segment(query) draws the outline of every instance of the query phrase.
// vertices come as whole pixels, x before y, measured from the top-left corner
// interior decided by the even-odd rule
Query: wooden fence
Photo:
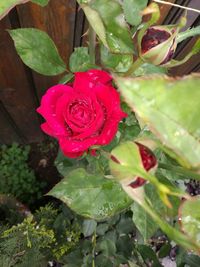
[[[40,141],[45,137],[40,129],[41,117],[34,111],[39,105],[40,98],[47,88],[57,83],[60,77],[59,76],[53,77],[42,76],[31,70],[22,63],[16,52],[12,41],[5,29],[13,29],[21,27],[34,27],[45,31],[49,34],[56,44],[61,55],[65,62],[68,62],[69,56],[75,47],[81,46],[83,42],[83,34],[87,29],[87,24],[83,13],[78,7],[75,0],[50,0],[48,6],[42,8],[34,4],[30,3],[19,6],[10,12],[0,23],[0,143],[4,143],[8,144],[14,141],[21,143],[27,143]],[[160,5],[162,15],[158,24],[173,24],[177,22],[183,11],[180,9],[164,5]],[[190,60],[189,64],[185,64],[172,70],[172,75],[178,75],[187,74],[191,72],[196,72],[200,70],[200,56],[196,55]],[[176,57],[181,58],[187,53],[194,42],[196,38],[192,38],[178,46]],[[200,17],[198,13],[188,12],[188,20],[186,28],[200,25]],[[170,2],[175,2],[179,4],[200,9],[200,0],[167,0]]]

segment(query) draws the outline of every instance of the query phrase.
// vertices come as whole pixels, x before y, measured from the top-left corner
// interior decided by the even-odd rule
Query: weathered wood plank
[[[20,137],[16,131],[15,127],[13,127],[13,122],[11,122],[10,117],[5,108],[2,102],[0,100],[0,144],[10,144],[14,141],[19,142],[23,142],[25,141],[21,138]]]
[[[24,67],[20,59],[17,55],[12,41],[6,29],[10,29],[11,25],[7,17],[1,21],[0,26],[0,99],[3,103],[6,109],[21,132],[22,136],[26,137],[28,142],[33,142],[43,137],[42,136],[39,126],[38,118],[36,113],[32,95],[29,89],[30,87],[25,72]]]

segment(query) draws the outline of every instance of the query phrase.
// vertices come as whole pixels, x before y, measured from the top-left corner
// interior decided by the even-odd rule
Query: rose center
[[[75,101],[69,105],[67,115],[68,113],[67,120],[68,121],[69,121],[75,126],[80,128],[84,128],[86,127],[93,121],[94,113],[92,106],[90,106],[90,104],[83,100],[77,100],[79,101]]]
[[[79,121],[82,121],[84,123],[89,123],[91,119],[92,115],[91,117],[91,112],[87,109],[85,109],[85,107],[81,105],[75,105],[71,110],[71,114],[74,118],[75,119]]]

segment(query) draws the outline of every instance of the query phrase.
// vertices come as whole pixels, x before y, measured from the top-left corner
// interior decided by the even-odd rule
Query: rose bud
[[[178,31],[175,27],[171,28],[166,26],[153,26],[149,28],[145,31],[145,32],[141,39],[141,43],[139,45],[139,50],[140,58],[144,61],[151,63],[155,65],[163,65],[170,61],[172,58],[174,54],[177,44],[176,38]]]
[[[147,171],[151,171],[151,172],[155,170],[157,166],[157,161],[156,157],[150,149],[144,145],[140,143],[136,142],[129,142],[131,141],[124,143],[119,146],[112,151],[111,154],[110,159],[111,159],[110,163],[110,167],[112,175],[122,182],[126,187],[129,186],[133,188],[137,188],[143,185],[148,181],[145,179],[133,174],[132,172],[127,169],[127,167],[130,169],[138,166],[138,164],[142,167]],[[137,159],[135,158],[133,160],[131,155],[135,155],[135,148],[139,153],[139,158]],[[121,169],[117,167],[118,164],[123,167]],[[133,166],[134,162],[137,166]],[[113,162],[117,164],[113,165]]]
[[[137,146],[138,146],[142,162],[143,166],[146,171],[148,171],[152,169],[157,166],[157,160],[155,156],[151,150],[147,147],[141,144],[136,142]],[[131,186],[132,188],[136,188],[139,187],[143,185],[148,181],[140,177],[136,177],[134,181],[128,185]]]

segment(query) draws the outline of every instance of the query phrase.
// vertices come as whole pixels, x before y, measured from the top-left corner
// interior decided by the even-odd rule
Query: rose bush
[[[58,139],[61,149],[65,155],[72,158],[80,156],[91,147],[95,145],[106,145],[112,141],[118,129],[118,124],[122,118],[126,117],[126,114],[120,109],[120,98],[118,93],[112,85],[112,77],[107,72],[99,70],[90,70],[86,72],[79,72],[75,73],[75,79],[73,84],[63,85],[57,85],[50,88],[42,98],[41,105],[37,110],[44,118],[47,121],[41,125],[42,130],[46,133]]]

